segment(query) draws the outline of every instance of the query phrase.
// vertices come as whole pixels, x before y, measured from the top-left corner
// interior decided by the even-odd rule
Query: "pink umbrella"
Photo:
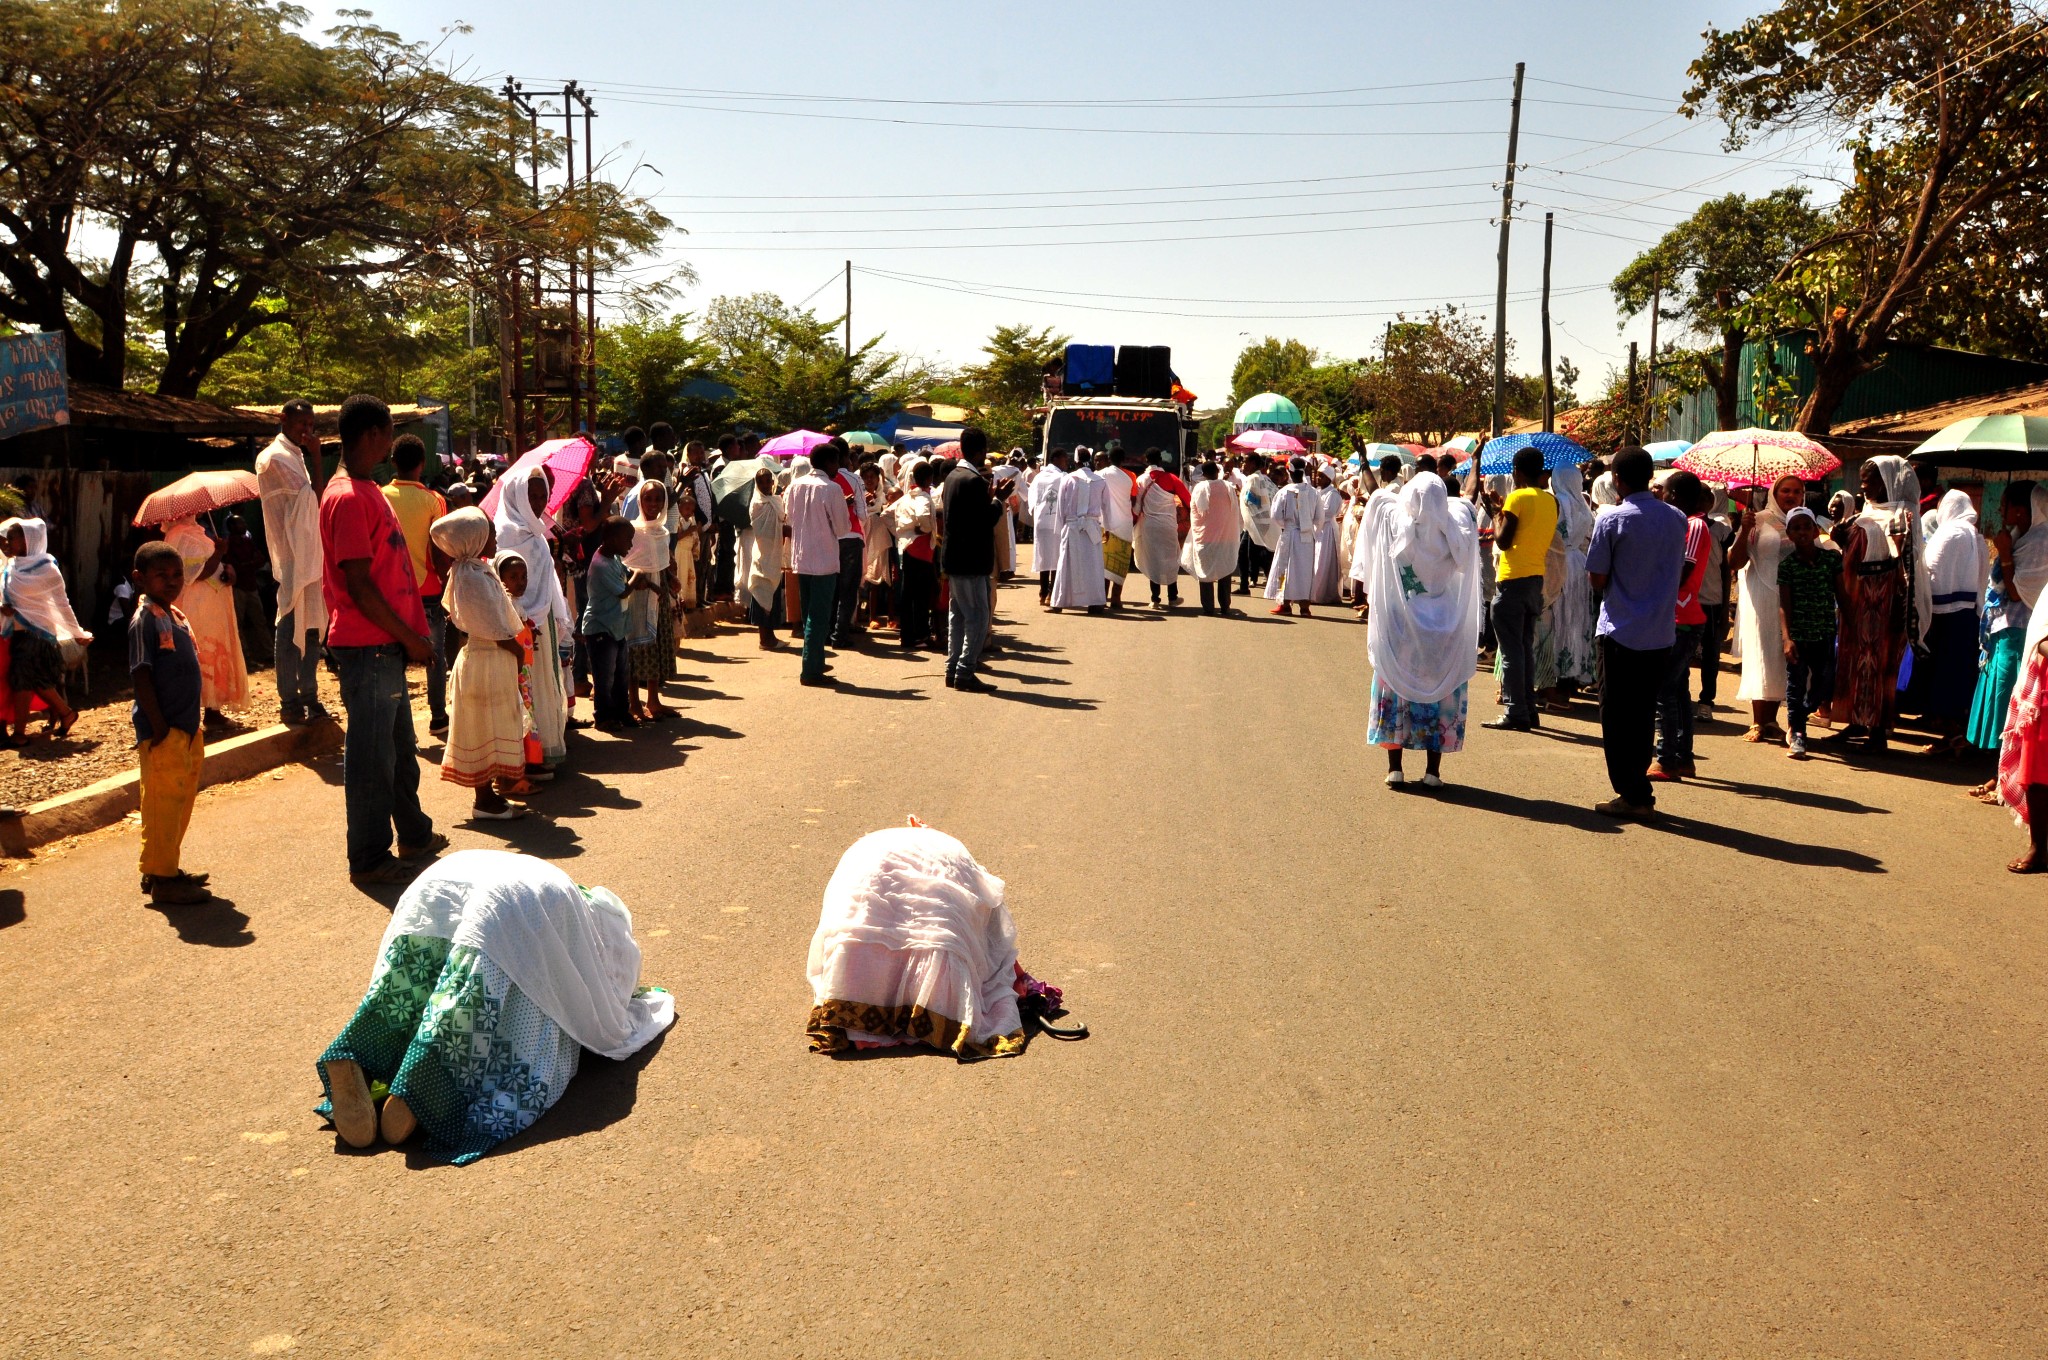
[[[1290,436],[1271,429],[1262,428],[1244,431],[1228,441],[1229,447],[1245,452],[1296,454],[1305,453],[1305,447],[1301,442]]]
[[[961,447],[959,441],[947,441],[936,446],[929,450],[929,456],[933,458],[957,458],[961,456]]]
[[[1709,434],[1676,460],[1676,468],[1698,475],[1703,481],[1734,487],[1755,485],[1769,486],[1788,474],[1809,482],[1821,481],[1841,468],[1840,460],[1820,444],[1800,432],[1749,429]]]
[[[550,479],[550,493],[546,509],[548,516],[558,512],[588,473],[597,453],[596,447],[588,438],[577,436],[545,442],[521,455],[486,493],[479,507],[488,515],[495,515],[504,478],[522,469],[545,465]]]
[[[137,526],[162,524],[255,499],[260,495],[254,472],[235,470],[216,470],[191,473],[152,493],[138,507],[133,522]]]
[[[797,430],[772,439],[760,448],[761,455],[789,459],[799,456],[806,456],[816,447],[830,441],[831,436],[808,430]]]

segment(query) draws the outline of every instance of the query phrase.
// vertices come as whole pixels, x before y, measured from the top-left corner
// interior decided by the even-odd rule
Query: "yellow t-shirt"
[[[1543,576],[1546,556],[1557,526],[1558,514],[1557,502],[1549,491],[1539,488],[1520,488],[1511,492],[1504,502],[1502,513],[1516,516],[1516,526],[1512,546],[1499,551],[1496,575],[1498,581]]]
[[[407,543],[416,581],[421,594],[439,595],[443,583],[434,569],[429,551],[429,528],[434,520],[447,513],[444,498],[419,482],[396,479],[382,490],[398,520]]]

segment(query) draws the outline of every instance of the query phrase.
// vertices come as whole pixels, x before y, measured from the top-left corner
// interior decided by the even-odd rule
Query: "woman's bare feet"
[[[377,1141],[378,1115],[372,1100],[368,1083],[359,1065],[351,1060],[336,1060],[325,1064],[325,1070],[329,1084],[333,1123],[337,1133],[348,1146],[360,1149],[370,1147]]]
[[[398,1095],[391,1095],[385,1100],[379,1121],[383,1138],[392,1145],[400,1145],[410,1138],[417,1129],[417,1119],[406,1102]]]

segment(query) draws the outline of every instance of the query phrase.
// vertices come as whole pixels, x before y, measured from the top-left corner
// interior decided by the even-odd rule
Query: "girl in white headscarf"
[[[53,715],[46,730],[57,739],[68,735],[78,716],[58,690],[66,664],[65,649],[82,649],[94,636],[82,628],[73,613],[60,569],[47,550],[47,524],[40,518],[15,518],[0,525],[0,538],[8,561],[0,579],[0,621],[10,629],[10,652],[7,681],[14,695],[14,745],[24,742],[31,697],[40,698]]]
[[[429,528],[430,541],[451,559],[442,601],[451,622],[466,638],[451,668],[449,679],[450,728],[443,747],[441,778],[474,791],[474,817],[481,820],[512,820],[525,810],[507,801],[493,786],[494,780],[514,785],[523,778],[526,717],[520,689],[520,669],[525,649],[519,638],[523,624],[494,569],[482,557],[491,545],[491,522],[472,506],[436,519]]]
[[[630,582],[653,580],[654,589],[629,590],[627,609],[628,654],[627,659],[631,715],[652,722],[672,717],[673,711],[660,703],[661,684],[676,674],[674,621],[671,603],[677,584],[670,527],[673,497],[660,481],[642,480],[632,492],[636,511],[633,543],[624,560]]]
[[[189,515],[163,525],[164,541],[177,550],[183,560],[185,585],[178,604],[190,624],[201,671],[203,708],[209,724],[224,724],[223,708],[244,706],[248,696],[248,679],[238,631],[233,588],[222,578],[229,572],[222,559],[223,544]]]
[[[2048,484],[2010,482],[2001,501],[2002,531],[1993,538],[1994,563],[1988,586],[1984,617],[1983,668],[1974,697],[1967,735],[1972,745],[1984,750],[1999,750],[2010,698],[2023,663],[2023,641],[2044,584],[2048,584]],[[1980,797],[1995,796],[1995,778],[1975,791]]]
[[[1778,569],[1791,543],[1785,532],[1785,515],[1804,501],[1804,481],[1790,474],[1775,481],[1762,508],[1747,503],[1727,555],[1728,566],[1737,573],[1737,646],[1742,677],[1735,698],[1751,703],[1753,722],[1744,739],[1755,743],[1784,738],[1777,716],[1786,691],[1786,661],[1783,648]]]
[[[1928,632],[1926,661],[1930,674],[1927,714],[1940,737],[1930,749],[1929,754],[1959,754],[1969,748],[1964,733],[1978,681],[1980,614],[1990,566],[1975,507],[1966,492],[1953,487],[1944,494],[1937,509],[1936,531],[1926,544],[1924,561],[1933,612]]]
[[[1844,548],[1843,592],[1834,715],[1847,724],[1827,740],[1835,742],[1867,737],[1871,750],[1885,750],[1896,707],[1899,672],[1906,647],[1918,636],[1918,619],[1928,617],[1916,607],[1916,596],[1927,592],[1922,568],[1917,479],[1902,457],[1883,455],[1867,459],[1858,475],[1866,507],[1851,525]]]
[[[500,497],[494,522],[500,550],[517,553],[526,568],[525,589],[515,604],[522,618],[534,628],[535,661],[531,677],[533,731],[540,745],[543,765],[552,769],[566,757],[567,693],[563,654],[573,655],[574,625],[554,562],[550,531],[544,516],[548,495],[548,476],[538,466],[509,473],[500,481]]]
[[[1367,648],[1373,671],[1368,742],[1388,750],[1388,786],[1404,786],[1402,754],[1406,748],[1427,752],[1427,770],[1421,782],[1425,788],[1439,788],[1441,755],[1462,749],[1470,679],[1475,670],[1481,587],[1478,534],[1469,519],[1451,512],[1445,483],[1433,473],[1418,473],[1400,492],[1371,538]]]

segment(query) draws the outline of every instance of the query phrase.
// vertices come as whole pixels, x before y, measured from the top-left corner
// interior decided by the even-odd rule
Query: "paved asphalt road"
[[[806,1355],[2021,1356],[2048,1349],[2041,1059],[2048,1048],[2048,909],[2042,885],[2005,874],[2014,829],[1902,755],[1875,769],[1790,764],[1717,723],[1703,735],[1703,780],[1668,794],[1661,825],[1618,828],[1586,810],[1605,791],[1595,731],[1584,715],[1528,737],[1477,731],[1442,797],[1390,793],[1363,738],[1364,630],[1349,620],[1048,617],[1012,588],[995,698],[946,692],[937,661],[848,654],[839,695],[798,689],[794,655],[764,656],[735,633],[686,654],[682,723],[572,747],[575,770],[511,838],[631,904],[651,980],[677,992],[679,1025],[634,1062],[593,1060],[535,1130],[463,1170],[344,1150],[314,1116],[314,1059],[359,999],[388,912],[345,881],[336,764],[206,794],[187,851],[230,901],[174,916],[138,904],[132,830],[104,832],[0,879],[1,1355]],[[933,1055],[834,1062],[805,1052],[805,954],[824,880],[847,843],[912,812],[959,836],[1008,883],[1029,969],[1060,983],[1095,1038],[970,1067]],[[428,805],[461,848],[502,842],[459,821],[465,795],[432,782]]]

